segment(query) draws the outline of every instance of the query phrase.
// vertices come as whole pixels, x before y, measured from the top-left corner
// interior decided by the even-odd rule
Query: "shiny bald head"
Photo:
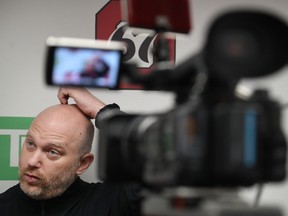
[[[94,127],[90,119],[83,113],[81,111],[75,104],[71,105],[66,105],[60,104],[49,107],[38,114],[30,126],[36,128],[41,127],[41,133],[45,133],[50,134],[48,133],[52,132],[58,135],[55,136],[64,137],[72,143],[76,143],[79,149],[80,155],[90,152],[91,150],[94,133]]]

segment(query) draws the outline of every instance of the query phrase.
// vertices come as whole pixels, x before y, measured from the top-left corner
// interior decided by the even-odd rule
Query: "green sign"
[[[0,180],[18,180],[18,168],[19,158],[21,147],[26,135],[28,129],[33,119],[32,117],[0,117]]]

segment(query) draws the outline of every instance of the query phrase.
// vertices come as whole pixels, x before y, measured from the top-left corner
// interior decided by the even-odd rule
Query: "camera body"
[[[180,105],[168,113],[157,115],[128,115],[123,113],[113,112],[104,119],[100,127],[99,142],[99,177],[106,181],[129,182],[140,182],[147,187],[157,188],[179,186],[216,187],[250,186],[256,183],[284,180],[286,173],[286,154],[287,150],[285,138],[280,127],[281,114],[279,104],[269,98],[266,91],[257,91],[248,101],[237,98],[212,104],[202,99],[196,99]]]

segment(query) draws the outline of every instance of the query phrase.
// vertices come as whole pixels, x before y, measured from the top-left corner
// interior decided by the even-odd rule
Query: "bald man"
[[[9,189],[0,195],[0,211],[1,215],[13,216],[14,215],[46,215],[50,216],[63,215],[90,215],[99,215],[103,216],[108,215],[114,216],[125,215],[138,215],[138,196],[131,188],[120,185],[113,185],[106,183],[87,183],[81,180],[79,176],[88,169],[94,159],[91,149],[94,132],[94,126],[89,118],[95,118],[99,111],[105,112],[105,104],[91,94],[85,89],[77,89],[59,88],[58,97],[62,104],[49,107],[40,113],[34,120],[29,129],[22,148],[19,165],[19,184]],[[77,105],[68,105],[68,97],[73,97]]]

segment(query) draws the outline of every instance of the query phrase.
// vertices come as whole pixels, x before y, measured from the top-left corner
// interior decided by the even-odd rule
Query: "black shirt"
[[[132,187],[120,185],[104,183],[88,183],[83,181],[78,177],[73,184],[60,196],[46,200],[36,200],[29,197],[21,190],[19,184],[9,189],[0,195],[0,208],[1,216],[14,216],[18,215],[25,216],[94,216],[121,216],[138,215],[139,211],[139,198],[137,192]]]

